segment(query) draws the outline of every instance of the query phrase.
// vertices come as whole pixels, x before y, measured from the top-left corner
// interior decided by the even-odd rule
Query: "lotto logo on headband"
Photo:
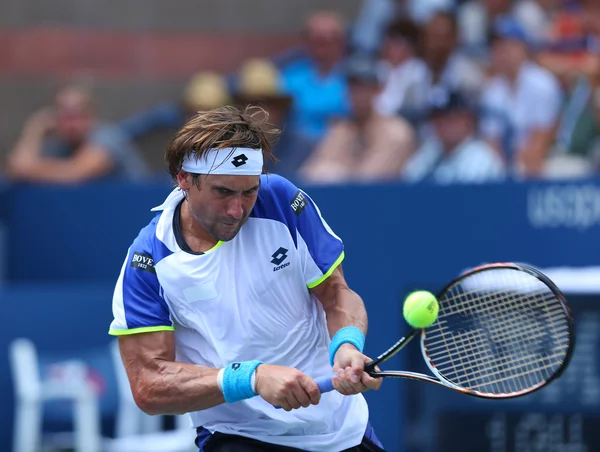
[[[258,175],[262,174],[263,166],[263,154],[261,149],[243,148],[235,148],[229,147],[218,149],[208,149],[202,156],[198,157],[192,153],[184,158],[182,165],[182,170],[196,174],[245,175]]]
[[[231,162],[236,168],[246,164],[247,160],[248,162],[248,158],[245,154],[241,154],[233,158]]]

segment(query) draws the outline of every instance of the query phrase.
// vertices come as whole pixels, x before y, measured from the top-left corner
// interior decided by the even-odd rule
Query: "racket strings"
[[[443,378],[458,386],[483,393],[506,394],[524,391],[540,385],[551,377],[560,367],[568,352],[570,337],[569,324],[562,305],[553,292],[535,277],[527,273],[510,269],[494,269],[473,274],[453,286],[440,299],[440,314],[436,323],[427,329],[424,346],[431,363]]]

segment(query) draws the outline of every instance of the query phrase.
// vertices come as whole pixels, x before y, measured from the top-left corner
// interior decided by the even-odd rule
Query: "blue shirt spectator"
[[[292,106],[290,127],[296,132],[312,141],[316,141],[323,137],[326,131],[329,121],[335,118],[346,118],[350,116],[351,110],[346,78],[340,70],[334,69],[326,74],[320,73],[315,63],[308,58],[291,64],[282,71],[283,90],[291,95],[294,101]]]
[[[174,103],[165,103],[154,107],[149,110],[138,113],[121,121],[118,125],[123,132],[132,140],[137,140],[157,129],[169,128],[178,129],[185,123],[188,113],[182,104]]]
[[[288,128],[302,145],[297,147],[302,156],[295,155],[296,163],[301,164],[304,158],[308,156],[318,141],[324,136],[330,121],[342,117],[349,117],[351,112],[347,82],[340,69],[340,65],[345,55],[346,50],[345,27],[338,15],[332,12],[323,11],[313,14],[308,20],[306,26],[306,39],[307,57],[291,63],[282,68],[282,89],[293,98]]]

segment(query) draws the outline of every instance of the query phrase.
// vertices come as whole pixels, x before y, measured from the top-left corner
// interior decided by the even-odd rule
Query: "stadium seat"
[[[117,341],[112,341],[109,346],[77,353],[39,353],[30,339],[18,338],[10,344],[10,360],[15,397],[15,415],[13,452],[38,452],[68,448],[78,452],[185,452],[197,449],[193,445],[195,434],[186,416],[176,416],[176,430],[162,432],[163,416],[147,416],[135,404],[119,353]],[[63,426],[67,424],[71,426],[71,431],[64,433],[43,434],[44,421]],[[104,419],[114,420],[114,438],[102,437],[102,423]]]

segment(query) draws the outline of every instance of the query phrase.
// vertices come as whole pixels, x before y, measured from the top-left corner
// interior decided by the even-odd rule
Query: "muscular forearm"
[[[335,298],[335,302],[330,304],[326,309],[328,329],[332,338],[338,330],[347,326],[354,326],[360,329],[366,336],[368,325],[368,320],[366,310],[362,299],[357,293],[346,287],[347,288],[340,288],[336,293]]]
[[[157,361],[155,368],[147,368],[143,370],[141,375],[130,375],[130,380],[136,382],[131,386],[134,390],[134,397],[139,407],[148,414],[177,414],[203,410],[224,403],[224,398],[217,384],[218,369],[167,361]]]
[[[23,134],[13,149],[11,154],[17,156],[30,156],[34,157],[40,154],[43,142],[44,137],[43,133],[25,132]]]

